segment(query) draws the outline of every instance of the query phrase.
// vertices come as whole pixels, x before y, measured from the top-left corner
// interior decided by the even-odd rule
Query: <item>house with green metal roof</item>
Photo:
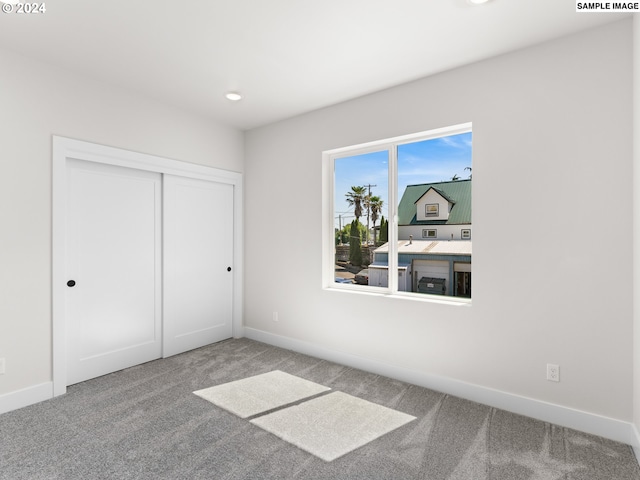
[[[471,297],[471,263],[472,255],[471,228],[471,191],[472,181],[469,179],[407,186],[399,204],[398,213],[398,288],[402,291],[464,297]],[[388,285],[389,244],[387,243],[374,250],[373,261],[368,268],[368,285],[383,286]]]
[[[471,216],[472,179],[452,181],[411,185],[406,187],[398,207],[398,233],[399,239],[412,239],[445,240],[470,240],[472,227]]]

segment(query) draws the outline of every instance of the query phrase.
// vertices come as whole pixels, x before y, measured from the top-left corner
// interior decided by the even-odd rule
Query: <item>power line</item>
[[[367,245],[369,244],[369,240],[370,220],[370,209],[371,187],[377,187],[377,185],[367,184],[369,185],[363,185],[363,187],[368,188],[368,194],[366,204],[367,202],[367,224],[366,237],[366,241]]]

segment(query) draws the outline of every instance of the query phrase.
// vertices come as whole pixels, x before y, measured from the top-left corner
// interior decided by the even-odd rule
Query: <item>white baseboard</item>
[[[385,376],[497,408],[576,430],[624,443],[632,446],[637,456],[640,452],[640,436],[632,423],[598,415],[506,392],[445,377],[428,374],[392,365],[334,350],[312,343],[278,335],[245,326],[245,337],[258,341]]]
[[[637,460],[640,464],[640,434],[635,424],[633,424],[632,427],[634,438],[634,442],[630,444],[632,447]]]
[[[0,395],[0,414],[21,408],[46,400],[53,398],[53,386],[52,382],[47,382],[5,394]]]

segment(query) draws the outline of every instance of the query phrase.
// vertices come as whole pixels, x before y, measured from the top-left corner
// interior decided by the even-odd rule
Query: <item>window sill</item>
[[[455,297],[425,294],[420,294],[408,292],[390,292],[387,288],[379,287],[372,287],[353,285],[346,285],[336,284],[323,287],[323,290],[335,292],[343,292],[371,296],[384,297],[417,302],[438,304],[455,306],[472,307],[472,299],[461,297]]]

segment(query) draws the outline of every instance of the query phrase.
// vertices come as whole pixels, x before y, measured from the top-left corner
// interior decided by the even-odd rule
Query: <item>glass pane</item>
[[[335,267],[335,283],[353,283],[378,287],[387,287],[387,281],[385,276],[388,260],[386,255],[376,255],[376,249],[385,244],[387,236],[388,174],[389,155],[387,150],[335,159],[334,164],[334,195]]]
[[[468,132],[398,146],[398,246],[399,290],[424,294],[471,297],[471,243],[472,233],[471,210],[472,168],[472,133]]]

